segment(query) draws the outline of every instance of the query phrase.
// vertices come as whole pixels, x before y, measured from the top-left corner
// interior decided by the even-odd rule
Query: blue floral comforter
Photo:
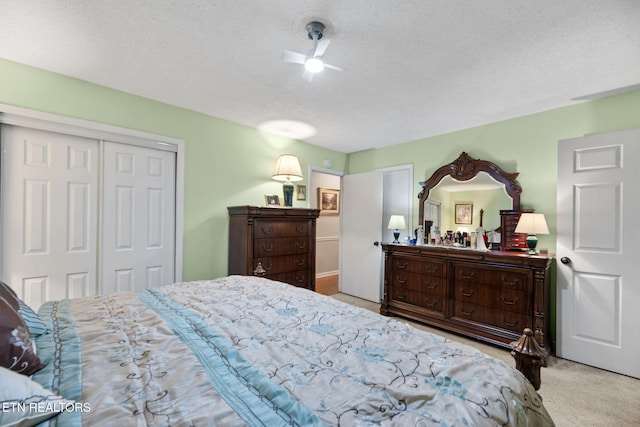
[[[37,338],[38,355],[48,366],[33,376],[36,381],[67,398],[84,403],[89,411],[64,413],[52,420],[52,425],[148,426],[322,425],[465,426],[541,426],[554,425],[535,390],[518,371],[474,349],[416,329],[401,322],[289,285],[253,277],[232,276],[215,280],[174,284],[156,289],[46,303],[39,311],[54,332]]]

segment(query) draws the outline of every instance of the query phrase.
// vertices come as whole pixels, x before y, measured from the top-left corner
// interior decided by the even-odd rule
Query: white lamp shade
[[[395,229],[402,230],[406,229],[406,225],[404,216],[402,215],[391,215],[388,225],[387,229]]]
[[[538,213],[522,213],[519,220],[515,230],[516,233],[541,234],[549,234],[548,226],[545,219],[544,214]]]
[[[286,154],[280,156],[277,162],[272,178],[279,181],[299,181],[303,180],[302,170],[299,162],[296,156]]]

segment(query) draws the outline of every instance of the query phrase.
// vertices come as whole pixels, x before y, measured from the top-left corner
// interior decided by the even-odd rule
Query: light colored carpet
[[[543,403],[554,420],[557,426],[584,426],[640,426],[640,380],[606,371],[552,356],[549,361],[549,366],[542,369],[542,385],[538,393],[543,397]],[[438,329],[397,317],[397,320],[404,321],[420,329],[440,335],[477,348],[513,366],[514,361],[508,350],[489,345]],[[379,304],[344,294],[336,294],[331,297],[379,313]]]

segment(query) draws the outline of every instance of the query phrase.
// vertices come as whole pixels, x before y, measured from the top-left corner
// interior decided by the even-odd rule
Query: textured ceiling
[[[572,99],[640,84],[640,1],[636,0],[485,0],[481,1],[421,0],[276,0],[262,1],[240,0],[0,0],[0,57],[254,127],[268,120],[295,120],[313,126],[318,132],[305,141],[347,153],[390,145],[575,103]],[[328,63],[344,68],[343,72],[326,70],[308,82],[302,78],[302,66],[280,61],[283,49],[305,52],[312,46],[303,27],[312,19],[323,22],[332,41],[324,57]]]

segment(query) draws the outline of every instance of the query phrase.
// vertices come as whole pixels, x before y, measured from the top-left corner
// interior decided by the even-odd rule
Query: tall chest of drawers
[[[228,207],[230,221],[229,228],[228,274],[253,275],[260,263],[262,269],[257,274],[269,278],[312,290],[315,290],[315,260],[316,220],[319,214],[319,209],[286,208],[247,206]]]
[[[531,256],[521,253],[492,251],[488,252],[433,246],[411,246],[383,244],[385,256],[384,296],[381,306],[381,314],[402,316],[498,345],[509,348],[509,343],[518,339],[525,328],[531,328],[538,343],[549,351],[550,346],[549,315],[549,274],[552,258],[548,256]]]

